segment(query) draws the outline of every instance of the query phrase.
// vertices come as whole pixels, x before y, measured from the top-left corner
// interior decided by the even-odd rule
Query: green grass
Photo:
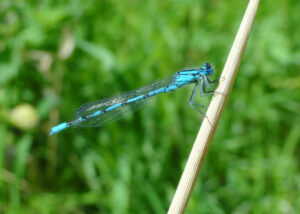
[[[220,74],[246,7],[247,1],[184,1],[180,0],[150,1],[47,1],[17,1],[1,0],[0,8],[0,213],[166,213],[179,180],[201,122],[201,115],[189,107],[188,99],[192,91],[192,86],[183,88],[173,93],[158,96],[141,110],[124,119],[100,128],[80,129],[70,129],[51,137],[47,135],[50,127],[64,121],[71,120],[75,111],[81,104],[145,85],[161,78],[167,77],[182,68],[196,67],[207,61],[213,63],[216,70],[216,77]],[[300,163],[299,159],[300,145],[300,42],[299,38],[300,2],[293,0],[275,2],[262,0],[238,75],[209,152],[185,213],[296,213],[300,208]],[[70,54],[62,54],[62,47],[70,43]],[[23,104],[29,104],[32,108],[25,108]],[[72,52],[72,40],[75,46]]]

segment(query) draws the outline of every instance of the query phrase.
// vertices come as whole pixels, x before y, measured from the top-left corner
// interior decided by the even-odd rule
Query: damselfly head
[[[214,70],[210,64],[208,63],[206,63],[202,65],[203,73],[204,71],[205,75],[213,75],[214,74]]]

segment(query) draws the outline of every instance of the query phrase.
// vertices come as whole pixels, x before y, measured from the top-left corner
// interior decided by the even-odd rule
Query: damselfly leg
[[[211,81],[205,76],[203,76],[202,80],[201,78],[200,87],[200,97],[208,96],[213,94],[216,92],[213,90],[207,91],[206,88],[209,89],[207,88],[211,88],[209,87],[220,79],[216,79],[212,81]]]
[[[194,102],[194,96],[198,88],[199,83],[198,80],[195,84],[195,86],[193,90],[192,94],[190,98],[190,103],[191,107],[199,112],[204,116],[206,115],[199,109],[196,107],[206,108],[206,106],[201,104],[197,103]]]

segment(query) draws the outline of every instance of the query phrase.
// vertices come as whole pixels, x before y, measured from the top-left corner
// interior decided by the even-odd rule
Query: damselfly
[[[190,103],[192,107],[202,113],[196,106],[204,107],[203,106],[194,102],[194,96],[200,84],[200,97],[206,96],[215,92],[213,91],[207,91],[211,84],[215,83],[218,79],[212,81],[208,78],[215,73],[212,67],[209,63],[205,63],[201,68],[193,69],[187,69],[181,70],[170,77],[153,83],[138,89],[95,102],[84,104],[77,110],[75,119],[69,122],[65,122],[52,128],[49,133],[51,135],[70,127],[92,127],[101,126],[113,121],[120,119],[128,112],[132,112],[136,110],[149,98],[157,94],[170,92],[189,84],[196,83],[190,98]]]

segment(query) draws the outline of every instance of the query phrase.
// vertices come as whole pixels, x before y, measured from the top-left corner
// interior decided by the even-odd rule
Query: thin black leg
[[[205,87],[204,80],[201,81],[200,90],[200,97],[203,97],[208,96],[214,93],[214,90],[208,91],[206,91]]]
[[[197,103],[194,102],[194,96],[198,88],[198,83],[199,85],[198,80],[195,85],[194,89],[190,98],[190,103],[191,107],[198,111],[199,112],[204,116],[206,115],[198,108],[196,107],[205,108],[207,107],[201,104]],[[203,80],[202,79],[200,84],[202,85],[203,84]]]
[[[195,86],[193,90],[192,94],[190,98],[190,102],[191,106],[192,106],[194,98],[195,92],[197,91],[198,87],[198,80],[195,84]]]
[[[207,81],[211,84],[216,82],[219,81],[220,78],[218,78],[214,80],[211,81],[207,76]]]

